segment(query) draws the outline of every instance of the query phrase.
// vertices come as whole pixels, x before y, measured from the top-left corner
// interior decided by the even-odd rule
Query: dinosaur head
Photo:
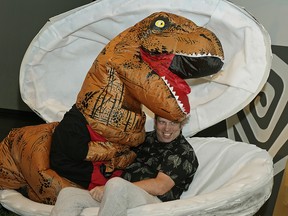
[[[153,67],[156,61],[161,62],[156,67],[163,62],[169,66],[169,70],[174,74],[183,79],[203,77],[217,73],[222,68],[224,56],[222,47],[220,42],[213,32],[205,28],[197,26],[195,23],[183,17],[172,14],[160,12],[161,13],[155,13],[143,20],[141,34],[139,34],[139,38],[141,41],[141,50],[147,57],[145,61]],[[144,31],[143,25],[147,27]]]
[[[186,79],[203,77],[217,73],[222,68],[224,56],[222,47],[220,42],[214,33],[207,29],[196,25],[194,22],[183,17],[169,13],[162,12],[158,12],[149,16],[130,28],[123,38],[123,41],[118,44],[116,50],[128,57],[130,52],[127,49],[124,53],[122,47],[129,46],[136,49],[135,55],[128,60],[127,67],[136,69],[131,72],[132,74],[125,72],[125,80],[126,84],[131,87],[131,94],[156,114],[171,120],[181,121],[190,111],[188,96],[190,89],[185,80]],[[144,62],[147,68],[131,62],[135,61]],[[130,75],[134,76],[134,81],[129,78],[129,82],[127,84],[127,79]],[[137,86],[132,86],[129,84],[137,82]]]

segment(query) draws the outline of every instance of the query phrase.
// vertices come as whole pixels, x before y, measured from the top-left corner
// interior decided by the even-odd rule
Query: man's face
[[[164,118],[158,117],[157,118],[155,121],[155,126],[157,137],[160,142],[170,142],[174,140],[180,133],[182,128],[180,123],[176,122],[173,122]]]

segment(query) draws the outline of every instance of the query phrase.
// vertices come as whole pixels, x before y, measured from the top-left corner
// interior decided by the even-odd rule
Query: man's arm
[[[171,177],[167,175],[160,171],[156,177],[156,178],[147,179],[136,182],[133,182],[133,184],[141,188],[150,194],[155,196],[162,195],[168,192],[175,184],[175,183],[171,178]]]
[[[167,175],[160,171],[156,177],[156,178],[147,179],[136,182],[133,182],[133,184],[141,188],[147,192],[148,193],[155,196],[162,195],[169,191],[175,184],[171,177]],[[101,202],[101,200],[102,200],[105,188],[104,186],[98,186],[89,191],[91,195],[96,201]]]

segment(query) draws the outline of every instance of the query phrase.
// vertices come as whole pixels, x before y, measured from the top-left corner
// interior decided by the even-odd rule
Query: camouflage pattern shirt
[[[173,188],[165,194],[157,197],[163,201],[167,201],[179,199],[182,193],[187,190],[193,179],[195,173],[198,167],[198,161],[194,151],[192,147],[184,137],[181,133],[176,139],[169,143],[162,143],[157,140],[156,132],[152,131],[147,133],[144,143],[137,147],[133,149],[136,152],[137,156],[133,163],[126,168],[122,176],[125,179],[131,182],[134,182],[150,178],[155,178],[160,171],[171,177],[175,184]]]

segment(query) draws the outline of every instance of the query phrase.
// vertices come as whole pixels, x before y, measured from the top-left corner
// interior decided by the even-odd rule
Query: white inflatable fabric
[[[93,61],[105,45],[113,38],[121,32],[152,13],[158,11],[165,11],[177,14],[190,19],[198,25],[203,26],[213,31],[220,40],[224,48],[225,60],[223,71],[212,77],[188,81],[192,91],[189,97],[191,108],[190,120],[183,130],[184,135],[190,136],[227,118],[241,110],[259,93],[267,79],[270,69],[272,56],[270,38],[263,26],[244,10],[225,0],[121,0],[100,0],[52,18],[42,29],[29,46],[23,60],[20,71],[20,84],[21,96],[28,106],[48,122],[61,120],[64,114],[75,102],[85,76]],[[153,130],[153,114],[145,108],[147,116],[146,130]]]
[[[183,134],[188,137],[229,117],[241,110],[259,93],[268,78],[272,58],[270,38],[265,29],[246,11],[225,0],[99,0],[92,3],[52,18],[47,23],[33,40],[27,50],[20,69],[20,86],[21,96],[28,106],[47,122],[57,121],[61,120],[64,114],[75,103],[77,94],[81,86],[85,76],[93,61],[105,45],[119,33],[154,12],[159,11],[166,11],[186,17],[194,21],[197,25],[204,26],[215,33],[222,43],[225,55],[225,63],[222,71],[217,75],[200,79],[188,81],[192,91],[189,97],[191,107],[189,123],[184,127]],[[189,190],[183,194],[180,200],[158,204],[142,206],[128,211],[129,215],[145,216],[150,215],[203,215],[207,216],[211,215],[254,215],[269,197],[272,189],[273,181],[273,163],[267,152],[253,145],[222,138],[187,138],[195,150],[200,162],[199,168]],[[30,216],[49,215],[53,206],[33,202],[14,190],[1,190],[0,195],[0,202],[6,208],[21,215]],[[146,130],[151,130],[153,126],[153,114],[145,108],[147,116]],[[97,215],[97,208],[88,208],[83,211],[82,216]]]
[[[166,216],[185,216],[190,215],[197,216],[203,215],[207,216],[222,215],[228,215],[239,216],[254,215],[270,196],[273,184],[273,161],[267,152],[254,145],[234,141],[224,138],[188,138],[188,140],[193,147],[199,160],[199,168],[196,173],[193,181],[188,191],[183,193],[180,200],[142,206],[128,210],[128,215],[147,216],[161,215]],[[19,193],[13,190],[4,190],[0,192],[0,202],[5,208],[24,216],[36,216],[49,215],[53,206],[36,203],[24,197]],[[82,212],[81,216],[96,216],[99,208],[87,208]]]

